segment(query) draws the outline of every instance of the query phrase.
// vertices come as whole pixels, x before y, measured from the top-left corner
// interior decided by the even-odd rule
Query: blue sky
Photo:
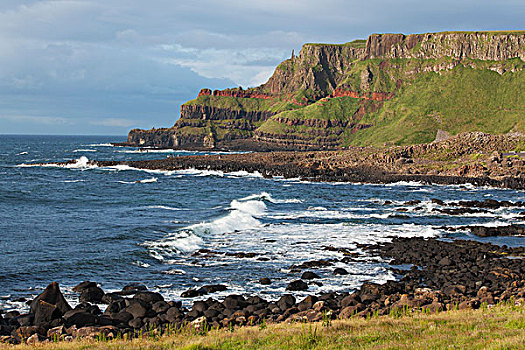
[[[147,128],[172,126],[178,116],[181,104],[195,97],[200,88],[250,87],[263,83],[268,79],[276,65],[307,42],[341,43],[383,32],[410,33],[450,30],[524,30],[525,0],[486,0],[399,1],[287,0],[252,0],[190,1],[168,0],[135,1],[131,0],[49,1],[1,0],[0,5],[0,133],[125,135],[133,127]]]

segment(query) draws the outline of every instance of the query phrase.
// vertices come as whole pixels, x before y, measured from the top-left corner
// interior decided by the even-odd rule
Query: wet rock
[[[145,291],[141,291],[136,293],[133,297],[134,300],[139,300],[144,302],[148,304],[152,304],[160,301],[164,301],[164,299],[160,293],[154,292]]]
[[[152,305],[152,310],[159,314],[165,313],[170,307],[168,303],[164,301],[158,301]]]
[[[301,279],[309,280],[316,279],[320,278],[320,276],[315,273],[310,271],[306,271],[301,275]]]
[[[64,315],[65,325],[68,328],[72,326],[76,326],[78,328],[89,326],[93,326],[97,324],[98,320],[97,316],[85,311],[81,310],[74,310],[69,312]]]
[[[265,277],[259,279],[259,283],[262,285],[270,285],[272,283],[270,279]]]
[[[147,314],[147,309],[143,304],[143,303],[136,301],[131,301],[130,305],[125,308],[124,310],[129,313],[134,317],[132,318],[144,318]]]
[[[336,275],[347,275],[349,274],[348,271],[343,268],[336,268],[335,270],[334,268],[333,274]]]
[[[41,305],[40,300],[48,304],[55,306],[58,311],[61,315],[72,309],[65,299],[59,288],[58,282],[53,282],[47,286],[45,290],[31,302],[30,307],[30,313],[36,314]]]
[[[147,291],[147,287],[144,284],[135,282],[124,286],[121,292],[118,292],[118,294],[123,295],[132,295],[138,292],[143,291]]]
[[[314,304],[318,301],[318,298],[315,296],[308,296],[300,302],[298,303],[297,307],[299,311],[304,311],[312,308]]]
[[[81,302],[96,303],[101,303],[104,295],[104,291],[100,288],[96,286],[91,286],[93,287],[88,287],[83,289],[79,298],[80,303]]]
[[[116,293],[105,293],[102,298],[102,300],[101,300],[103,304],[110,304],[113,302],[118,301],[123,299],[124,298],[120,295]]]
[[[515,225],[510,225],[506,226],[491,227],[483,226],[467,226],[466,228],[470,230],[474,234],[480,237],[505,236],[525,235],[525,226]]]
[[[247,306],[247,303],[243,297],[239,295],[230,295],[225,298],[222,303],[226,309],[231,309],[236,310],[241,309]]]
[[[34,325],[44,325],[49,323],[55,319],[61,318],[62,314],[56,306],[46,302],[43,300],[39,300],[37,304],[38,305],[34,305],[35,314],[34,315]]]
[[[308,284],[305,282],[301,280],[297,280],[290,282],[286,288],[286,290],[295,291],[303,291],[308,289]]]
[[[281,297],[276,303],[276,306],[283,312],[294,305],[295,305],[296,301],[295,297],[293,295],[289,294],[286,294],[282,296]]]
[[[80,283],[71,289],[75,292],[80,293],[84,290],[88,288],[95,287],[97,287],[97,284],[94,282],[89,281],[85,281]]]
[[[33,314],[26,314],[16,317],[16,319],[17,323],[21,326],[29,326],[33,325],[34,321],[34,317],[35,318]],[[1,323],[1,318],[0,320],[0,325]]]

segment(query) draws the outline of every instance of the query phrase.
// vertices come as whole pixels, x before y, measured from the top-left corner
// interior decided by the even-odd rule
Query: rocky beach
[[[35,298],[26,300],[29,309],[13,310],[0,315],[0,341],[10,343],[70,340],[77,338],[135,338],[149,332],[165,335],[174,329],[233,328],[243,326],[288,322],[315,322],[356,317],[361,318],[410,312],[432,313],[460,309],[477,309],[503,303],[525,304],[525,248],[520,242],[510,246],[482,240],[500,237],[522,237],[525,232],[525,226],[518,224],[495,225],[456,225],[438,227],[444,234],[439,237],[400,237],[395,234],[378,243],[360,243],[352,247],[334,244],[317,248],[337,255],[332,258],[305,260],[290,266],[280,266],[289,276],[283,292],[269,298],[264,295],[264,289],[281,282],[269,275],[257,279],[259,294],[231,293],[228,284],[197,284],[169,300],[158,292],[149,290],[145,281],[131,283],[116,291],[104,291],[96,281],[85,281],[71,288],[76,299],[67,301],[55,281]],[[525,171],[521,154],[511,151],[522,140],[521,136],[495,136],[478,133],[469,133],[447,140],[429,144],[381,149],[369,148],[355,148],[333,151],[281,152],[175,156],[160,159],[129,161],[84,161],[83,166],[101,168],[115,167],[170,172],[191,169],[224,173],[259,173],[265,178],[279,178],[318,182],[344,182],[389,183],[404,181],[419,181],[431,184],[490,186],[521,190],[525,188]],[[511,210],[518,216],[525,214],[525,201],[492,199],[444,201],[438,198],[427,198],[433,214],[456,218],[460,224],[462,216],[491,215],[502,210]],[[387,268],[395,279],[380,283],[366,281],[355,288],[319,293],[314,292],[328,277],[332,283],[349,275],[348,266],[359,262],[362,255],[387,262]],[[268,260],[266,254],[255,251],[229,251],[200,248],[187,257],[204,266],[219,259],[255,260],[261,262]],[[417,199],[402,202],[395,198],[378,202],[380,206],[389,207],[397,200],[394,217],[401,221],[409,219],[408,214],[428,211],[428,205]],[[454,234],[460,230],[480,239],[458,239]],[[62,168],[77,164],[79,160],[57,164]]]

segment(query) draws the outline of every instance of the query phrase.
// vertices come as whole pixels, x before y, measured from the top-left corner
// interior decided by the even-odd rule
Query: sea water
[[[201,152],[162,150],[142,151],[136,148],[111,146],[110,142],[122,142],[124,137],[52,136],[0,136],[0,310],[19,309],[26,306],[21,298],[31,299],[52,281],[57,281],[73,305],[76,299],[70,288],[85,280],[97,281],[105,291],[115,291],[132,282],[140,282],[171,300],[179,300],[183,291],[209,284],[224,284],[228,290],[203,297],[222,297],[229,294],[257,294],[268,299],[275,299],[284,292],[288,283],[299,278],[301,274],[293,271],[292,265],[328,258],[334,265],[313,270],[322,277],[319,284],[311,284],[308,291],[296,293],[296,297],[330,291],[352,291],[365,281],[382,282],[397,278],[388,269],[388,262],[361,249],[359,245],[386,242],[395,237],[446,237],[481,240],[510,245],[524,245],[523,237],[480,239],[463,230],[451,233],[442,226],[525,224],[524,208],[501,208],[484,213],[455,216],[438,213],[432,197],[445,201],[496,199],[514,201],[525,201],[525,191],[464,186],[425,185],[411,182],[385,185],[337,183],[320,183],[281,178],[265,179],[259,173],[205,171],[190,169],[178,171],[144,171],[126,166],[102,168],[91,165],[89,160],[141,160],[205,153]],[[67,166],[34,166],[38,163],[75,160]],[[335,267],[344,267],[350,274],[343,276],[333,276]],[[268,277],[274,282],[268,286],[260,286],[258,279]],[[344,261],[345,253],[331,248],[344,248],[354,256]],[[237,256],[232,253],[255,253],[253,257]],[[414,206],[405,203],[414,199],[422,202]],[[202,249],[210,250],[212,254],[197,254]]]

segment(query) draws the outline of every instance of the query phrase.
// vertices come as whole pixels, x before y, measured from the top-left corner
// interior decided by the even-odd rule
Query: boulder
[[[36,314],[37,309],[42,305],[38,302],[43,301],[48,304],[54,305],[61,315],[72,309],[70,305],[67,302],[60,290],[57,282],[53,282],[48,285],[44,291],[31,302],[30,307],[30,313]]]
[[[160,294],[156,292],[142,291],[143,292],[138,292],[134,295],[133,299],[137,300],[141,300],[146,303],[148,304],[152,304],[160,301],[164,301],[164,299],[161,294]]]
[[[96,286],[92,287],[90,287],[83,289],[79,298],[80,303],[102,303],[102,299],[104,295],[104,291],[100,288]]]
[[[336,275],[347,275],[349,274],[348,271],[342,268],[336,268],[335,270],[334,268],[333,274]]]
[[[94,282],[88,281],[84,281],[75,286],[72,290],[75,292],[80,293],[84,290],[88,288],[95,287],[97,287],[97,284]]]
[[[308,289],[308,284],[305,282],[301,280],[297,280],[290,282],[286,288],[286,290],[295,291],[303,291]]]
[[[124,286],[121,292],[118,292],[118,294],[123,295],[132,295],[138,292],[143,291],[147,291],[147,287],[144,285],[140,283],[134,282]]]
[[[259,283],[262,285],[270,285],[272,283],[270,279],[266,277],[264,277],[259,279]]]
[[[320,276],[315,273],[310,271],[306,271],[301,275],[301,279],[309,280],[316,279],[320,278]]]
[[[294,305],[295,305],[296,301],[295,297],[293,295],[289,294],[286,294],[282,296],[281,297],[276,303],[277,307],[283,312]]]
[[[34,319],[34,325],[43,325],[47,324],[56,319],[61,319],[62,313],[56,306],[46,302],[43,300],[39,300],[36,305],[34,305],[35,314]]]

